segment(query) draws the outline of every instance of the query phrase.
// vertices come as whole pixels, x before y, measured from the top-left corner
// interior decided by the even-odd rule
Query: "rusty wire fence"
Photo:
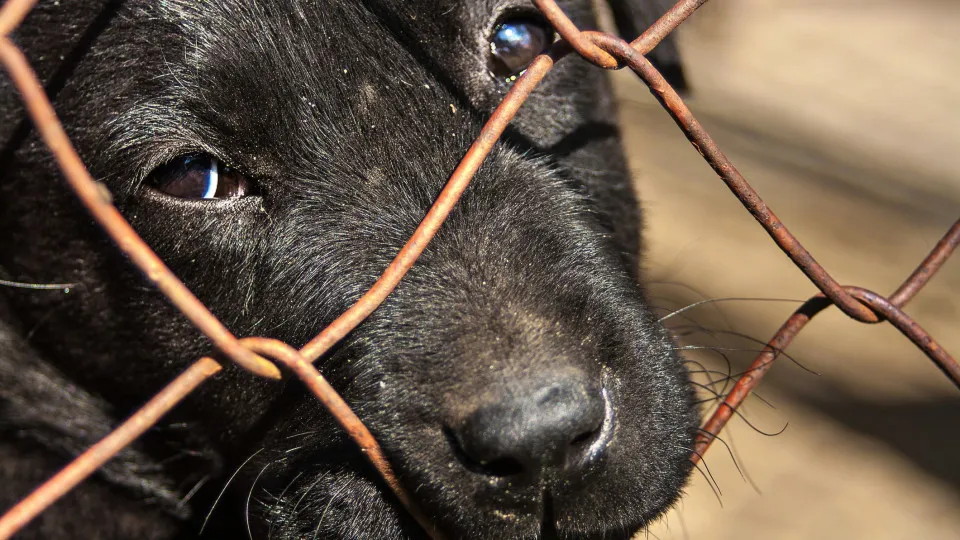
[[[109,192],[90,175],[67,136],[28,61],[10,37],[38,0],[8,0],[0,10],[0,60],[8,71],[36,127],[75,193],[100,225],[145,275],[226,357],[257,376],[278,379],[282,376],[278,363],[296,375],[323,404],[371,462],[398,499],[431,537],[442,537],[399,482],[374,437],[312,363],[372,313],[401,280],[439,228],[515,114],[556,62],[573,52],[605,70],[628,67],[640,77],[706,161],[787,256],[822,292],[807,301],[789,317],[718,405],[700,431],[690,460],[698,462],[721,430],[760,381],[783,350],[814,316],[833,304],[859,323],[890,322],[922,351],[960,388],[960,365],[901,308],[920,291],[960,244],[960,219],[956,222],[915,270],[892,295],[885,296],[860,287],[840,285],[812,256],[771,210],[713,141],[672,87],[644,56],[708,0],[681,0],[631,44],[608,33],[579,30],[553,0],[533,0],[561,37],[548,53],[540,55],[517,80],[462,159],[421,224],[373,286],[360,299],[300,350],[280,341],[258,337],[236,338],[173,274],[112,205]],[[221,365],[209,356],[197,360],[123,423],[0,517],[0,540],[10,537],[151,427],[196,388],[221,370]]]

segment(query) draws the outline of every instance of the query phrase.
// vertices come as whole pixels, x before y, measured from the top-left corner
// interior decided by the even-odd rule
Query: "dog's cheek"
[[[251,504],[233,505],[243,511],[233,520],[237,523],[251,522],[255,538],[408,538],[404,531],[418,530],[411,519],[393,499],[389,491],[364,459],[355,453],[341,434],[335,431],[294,428],[288,419],[286,423],[294,430],[291,434],[285,430],[271,445],[271,449],[259,453],[242,469],[231,487],[232,497],[242,502],[249,497]],[[318,423],[310,422],[310,427],[328,424],[324,419]],[[315,416],[311,411],[300,419]]]
[[[154,193],[139,194],[122,207],[122,211],[134,227],[156,253],[198,297],[216,315],[229,325],[246,318],[255,307],[243,301],[254,293],[253,288],[257,280],[257,266],[250,263],[257,259],[269,219],[256,197],[210,203],[188,200],[180,200]]]

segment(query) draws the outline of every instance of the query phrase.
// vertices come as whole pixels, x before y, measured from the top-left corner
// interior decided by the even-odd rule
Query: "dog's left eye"
[[[497,25],[490,40],[491,62],[491,68],[494,74],[509,81],[516,79],[538,55],[546,51],[553,41],[554,33],[551,27],[547,23],[531,19],[522,18],[506,20]]]
[[[222,199],[237,198],[253,194],[252,183],[245,176],[226,166],[216,158],[208,155],[192,155],[175,159],[171,162],[158,168],[149,175],[148,182],[152,187],[170,196],[187,199]]]

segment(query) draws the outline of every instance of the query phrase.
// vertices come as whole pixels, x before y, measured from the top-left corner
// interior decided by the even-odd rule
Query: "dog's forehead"
[[[481,43],[499,2],[396,2],[388,0],[228,0],[206,1],[175,0],[140,4],[131,20],[148,34],[130,54],[143,62],[144,74],[128,75],[130,94],[138,96],[135,105],[121,112],[107,138],[112,144],[107,153],[142,146],[127,126],[150,124],[152,162],[141,166],[145,169],[183,150],[184,145],[221,154],[253,155],[270,147],[273,157],[289,164],[294,156],[309,158],[315,166],[320,156],[332,156],[329,162],[346,163],[335,155],[360,147],[373,149],[389,129],[391,140],[402,143],[396,135],[404,132],[408,142],[436,138],[438,122],[456,120],[443,115],[463,114],[463,81],[487,70]]]
[[[157,11],[175,41],[179,41],[184,50],[183,62],[189,67],[205,70],[193,72],[197,78],[207,74],[212,78],[230,71],[241,73],[244,81],[266,81],[283,84],[299,82],[301,86],[326,87],[334,85],[348,65],[379,68],[370,77],[375,78],[387,69],[400,75],[409,75],[416,70],[416,57],[409,50],[428,42],[436,46],[447,34],[434,32],[429,35],[429,40],[411,36],[409,21],[392,17],[386,12],[372,10],[363,2],[335,0],[235,0],[200,2],[178,0],[158,4]],[[180,61],[175,56],[166,60],[176,66]],[[456,26],[456,20],[448,17],[446,26]],[[426,19],[428,14],[419,14],[419,18]]]
[[[103,135],[107,146],[96,151],[112,161],[102,169],[145,173],[165,161],[188,152],[205,151],[248,166],[251,172],[273,178],[291,177],[291,172],[322,177],[371,169],[363,161],[395,161],[393,155],[458,155],[475,133],[480,119],[497,103],[506,87],[488,72],[489,35],[498,18],[535,10],[527,0],[436,1],[376,0],[168,0],[161,2],[138,1],[113,41],[110,53],[124,56],[113,65],[138,65],[138,69],[106,73],[121,87],[122,101]],[[455,163],[429,163],[441,177]],[[579,0],[563,3],[573,13],[584,13]],[[351,156],[358,150],[382,153],[365,160]],[[149,137],[129,126],[148,126]],[[353,170],[330,170],[336,166]]]
[[[346,61],[404,72],[403,66],[412,63],[438,71],[453,71],[463,60],[482,61],[484,46],[477,47],[488,32],[490,24],[497,13],[530,3],[520,0],[490,0],[474,2],[451,1],[343,0],[223,0],[200,2],[175,0],[156,4],[160,20],[167,22],[188,49],[187,60],[191,59],[189,52],[236,52],[232,60],[257,63],[255,57],[273,57],[274,61],[295,61],[304,78],[319,75],[336,76],[335,69]],[[260,74],[264,77],[284,75],[275,72]],[[243,65],[238,63],[234,67],[242,70]]]

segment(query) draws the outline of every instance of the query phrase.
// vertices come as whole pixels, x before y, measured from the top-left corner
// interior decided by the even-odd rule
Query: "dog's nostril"
[[[450,444],[458,461],[467,469],[474,473],[496,477],[504,477],[518,475],[524,471],[523,465],[519,462],[508,457],[495,459],[484,462],[475,460],[464,451],[463,447],[459,441],[456,434],[450,428],[444,427],[444,433]]]
[[[578,377],[574,379],[553,380],[544,385],[533,385],[533,389],[522,394],[512,392],[497,402],[479,407],[464,420],[460,426],[447,431],[455,454],[468,470],[489,476],[521,476],[531,480],[545,473],[554,476],[561,474],[577,475],[579,470],[604,453],[605,448],[600,439],[611,432],[612,418],[609,414],[606,397],[601,390]]]
[[[599,436],[603,427],[601,423],[593,429],[582,433],[576,436],[571,442],[571,446],[577,447],[591,442]]]
[[[485,464],[481,464],[481,468],[487,475],[499,477],[515,476],[524,472],[524,467],[519,461],[509,458],[499,458]]]

